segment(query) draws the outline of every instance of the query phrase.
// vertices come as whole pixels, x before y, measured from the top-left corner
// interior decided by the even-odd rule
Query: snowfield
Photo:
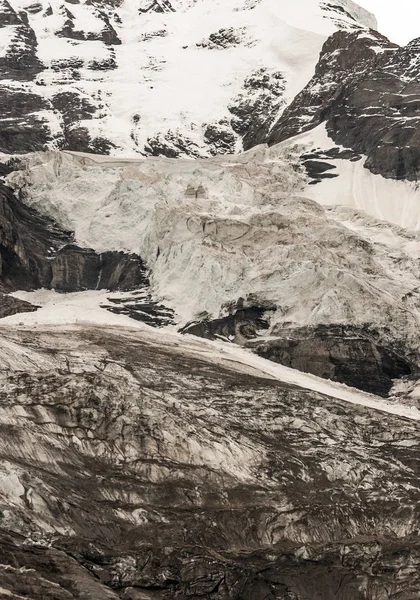
[[[363,156],[358,160],[326,158],[327,162],[336,168],[330,172],[337,177],[324,179],[316,185],[310,185],[305,188],[305,196],[312,199],[325,206],[341,206],[356,209],[378,220],[391,223],[401,228],[416,231],[420,230],[420,187],[418,182],[403,181],[388,179],[370,172],[364,165],[367,158]],[[346,149],[336,145],[327,134],[325,124],[321,124],[312,130],[289,139],[278,146],[289,151],[304,153],[309,151],[324,152],[336,147],[340,150]]]
[[[62,118],[52,102],[57,92],[75,94],[81,103],[88,101],[94,113],[81,114],[79,125],[87,129],[92,138],[98,137],[110,140],[112,154],[124,156],[143,154],[151,137],[180,136],[192,151],[208,156],[209,149],[204,140],[207,125],[231,120],[232,115],[228,108],[242,93],[246,78],[263,68],[268,74],[281,73],[285,81],[284,99],[278,106],[279,112],[300,91],[312,76],[320,50],[327,37],[339,28],[376,27],[376,21],[372,15],[349,0],[339,0],[336,11],[329,9],[315,0],[300,0],[299,4],[286,0],[179,0],[170,2],[171,9],[164,11],[146,10],[143,0],[124,0],[119,7],[99,9],[87,2],[63,4],[61,0],[42,0],[33,11],[34,2],[25,0],[11,0],[10,4],[15,11],[27,10],[28,22],[37,38],[36,55],[44,69],[31,81],[23,83],[10,80],[6,82],[8,86],[37,94],[53,105],[41,115],[52,130],[51,148],[59,147],[64,125]],[[0,29],[0,52],[8,53],[17,25],[8,25]],[[110,44],[101,38],[104,28],[111,28],[120,43]],[[70,20],[71,32],[65,30]],[[238,136],[237,149],[242,148]],[[249,92],[251,101],[255,92]]]

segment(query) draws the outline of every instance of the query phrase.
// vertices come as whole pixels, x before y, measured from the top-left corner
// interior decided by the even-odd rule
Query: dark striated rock
[[[82,249],[72,243],[58,250],[52,262],[52,279],[49,286],[59,291],[68,292],[87,289],[130,290],[146,282],[145,269],[139,257],[121,252],[106,252],[98,254],[92,250]]]
[[[179,331],[186,334],[186,333],[213,340],[217,338],[223,338],[238,343],[242,343],[246,340],[255,338],[258,330],[269,329],[269,322],[265,315],[269,310],[276,307],[252,305],[243,306],[244,302],[239,300],[237,304],[231,307],[229,315],[218,319],[204,319],[198,322],[188,324]]]
[[[170,1],[171,0],[140,0],[139,13],[148,13],[153,12],[160,13],[175,12],[175,10]]]
[[[147,139],[147,143],[144,148],[146,155],[155,156],[164,156],[168,158],[178,158],[182,156],[199,157],[203,154],[197,144],[186,136],[176,132],[169,131],[165,134],[161,134]]]
[[[377,32],[372,31],[369,36],[364,32],[338,31],[328,38],[323,47],[315,72],[314,76],[304,89],[287,108],[272,129],[267,140],[271,144],[279,142],[315,127],[325,120],[330,109],[340,96],[345,93],[346,87],[364,76],[378,61],[377,47],[391,52],[397,47]]]
[[[109,8],[113,9],[118,8],[123,4],[124,0],[86,0],[85,4],[88,5],[96,6],[96,7],[104,9]]]
[[[73,91],[69,92],[59,92],[52,97],[51,101],[53,108],[62,115],[63,123],[63,131],[62,138],[58,140],[58,146],[63,149],[70,148],[74,151],[105,155],[110,153],[111,149],[115,148],[114,144],[105,138],[101,137],[92,138],[87,128],[80,125],[80,121],[85,120],[90,120],[97,116],[97,109],[86,97],[79,93]]]
[[[72,240],[71,234],[60,231],[54,224],[41,217],[33,210],[25,206],[18,200],[10,189],[0,183],[0,249],[1,267],[0,271],[2,287],[9,291],[20,289],[26,290],[41,287],[48,287],[52,274],[50,257],[51,253]]]
[[[367,326],[363,328],[341,325],[321,325],[314,327],[275,329],[261,341],[258,336],[259,331],[270,329],[269,312],[277,307],[251,305],[246,307],[233,307],[228,316],[217,319],[205,319],[187,325],[179,331],[212,340],[221,338],[243,345],[262,357],[300,371],[342,383],[386,398],[393,385],[393,380],[413,375],[419,370],[404,354],[404,350],[390,340],[388,346],[384,345],[384,338]]]
[[[89,100],[89,99],[74,91],[69,91],[65,92],[60,92],[54,95],[51,101],[54,109],[60,112],[62,116],[65,125],[69,127],[73,125],[80,120],[92,119],[92,118],[96,111],[95,107]],[[84,65],[82,61],[80,66]]]
[[[78,71],[84,66],[85,62],[83,59],[74,57],[70,59],[51,60],[51,69],[57,73],[61,72],[65,72],[69,74],[69,78],[71,77],[75,78],[79,77]],[[76,92],[72,91],[73,92],[65,92],[56,94],[58,97],[62,94],[72,94],[75,96],[77,96]]]
[[[331,136],[339,143],[367,155],[366,167],[374,173],[395,179],[416,180],[420,177],[420,118],[419,114],[420,100],[420,47],[415,42],[388,55],[383,56],[374,69],[369,72],[360,80],[352,84],[331,108],[328,118],[327,127]]]
[[[289,329],[274,332],[273,339],[255,340],[246,344],[260,356],[298,370],[342,383],[386,398],[393,384],[393,380],[412,374],[414,366],[394,349],[383,346],[369,330],[350,326],[323,325],[317,327]]]
[[[336,143],[367,156],[366,165],[373,173],[396,179],[417,180],[420,174],[420,118],[418,114],[420,103],[420,85],[417,80],[420,73],[420,44],[415,40],[403,48],[399,48],[373,30],[367,35],[359,31],[351,32],[339,31],[330,37],[324,45],[314,77],[285,111],[266,138],[271,145],[311,129],[325,120],[329,134]]]
[[[354,162],[362,159],[361,155],[349,149],[341,149],[337,147],[334,147],[328,150],[315,150],[301,154],[300,159],[302,165],[305,169],[309,180],[309,185],[315,185],[325,179],[330,179],[339,176],[335,165],[333,165],[328,161],[338,159],[347,160]]]
[[[62,231],[52,222],[40,216],[33,210],[24,205],[9,188],[0,183],[0,279],[2,289],[7,291],[52,288],[65,292],[93,289],[128,290],[148,283],[145,268],[139,257],[118,252],[106,252],[99,255],[92,250],[80,248],[75,245],[72,233]]]
[[[109,300],[110,304],[104,307],[110,312],[125,315],[135,320],[143,322],[154,327],[163,327],[174,323],[174,311],[157,302],[144,290],[132,292],[129,298],[116,299],[111,297]]]
[[[22,20],[18,13],[13,9],[8,0],[0,0],[0,28],[6,27],[8,25],[18,25],[22,24]]]
[[[34,3],[30,5],[25,7],[25,11],[31,14],[36,14],[42,11],[43,9],[42,3],[40,2],[34,2]]]
[[[16,314],[28,312],[32,312],[36,311],[38,307],[31,304],[30,303],[8,295],[0,294],[0,319],[9,316]]]
[[[96,113],[96,109],[87,98],[76,92],[61,92],[54,95],[51,100],[54,109],[62,115],[63,123],[63,137],[60,144],[60,148],[71,148],[75,151],[84,152],[89,152],[91,148],[91,137],[87,128],[78,125],[79,121],[92,119]]]
[[[97,71],[108,71],[116,69],[117,65],[116,61],[114,57],[110,57],[102,60],[93,60],[88,63],[87,68]]]
[[[2,121],[0,129],[0,152],[9,153],[26,153],[35,151],[44,150],[47,144],[51,139],[51,132],[47,121],[42,117],[36,114],[40,111],[47,110],[50,106],[46,100],[36,94],[12,88],[8,88],[4,86],[0,86],[0,103],[2,107]]]
[[[99,10],[95,11],[95,16],[100,18],[104,24],[103,28],[100,32],[79,30],[75,28],[74,17],[69,10],[66,9],[67,19],[64,25],[56,34],[59,37],[64,37],[76,40],[93,41],[101,41],[107,45],[119,45],[122,43],[109,18],[105,11]]]
[[[21,81],[31,81],[43,70],[43,66],[37,56],[37,41],[35,31],[25,23],[13,27],[13,37],[9,43],[7,50],[0,58],[0,79],[9,79]]]
[[[320,182],[323,179],[338,177],[338,173],[331,173],[331,171],[336,170],[336,166],[332,165],[329,163],[322,160],[316,160],[307,158],[302,160],[302,163],[306,171],[308,176],[311,180],[310,183],[312,184]]]
[[[167,37],[168,33],[167,29],[161,29],[149,32],[148,32],[141,35],[139,39],[142,41],[148,41],[157,38]]]
[[[3,177],[8,175],[15,171],[17,171],[21,169],[21,163],[19,159],[14,157],[13,157],[11,158],[10,158],[4,162],[0,162],[0,177]]]

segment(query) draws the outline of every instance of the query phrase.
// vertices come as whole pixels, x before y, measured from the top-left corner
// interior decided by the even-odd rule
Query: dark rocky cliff
[[[374,173],[396,179],[417,180],[420,172],[419,106],[420,100],[420,86],[418,79],[420,72],[420,45],[418,39],[402,48],[397,47],[375,31],[369,34],[357,32],[338,32],[328,39],[324,46],[313,78],[287,109],[265,138],[256,137],[255,142],[267,141],[274,144],[311,129],[322,122],[326,122],[327,130],[332,139],[338,144],[367,156],[365,166]]]
[[[147,272],[139,257],[118,252],[106,252],[99,254],[91,250],[78,247],[75,243],[72,233],[60,230],[55,224],[23,204],[10,188],[0,182],[0,283],[2,291],[29,290],[44,288],[65,292],[72,292],[90,289],[128,290],[147,285]]]

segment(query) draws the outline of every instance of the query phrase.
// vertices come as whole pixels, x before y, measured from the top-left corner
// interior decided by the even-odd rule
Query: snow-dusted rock
[[[348,0],[333,2],[306,0],[295,3],[285,0],[199,0],[81,0],[75,3],[56,0],[0,0],[0,75],[3,81],[0,93],[0,104],[9,106],[8,113],[0,118],[0,152],[23,152],[51,148],[121,155],[206,156],[222,151],[231,153],[242,148],[242,139],[246,137],[246,146],[258,135],[267,135],[269,126],[311,78],[323,43],[337,29],[366,31],[376,25],[374,17]],[[67,97],[77,109],[70,120],[68,108],[61,99]],[[214,125],[221,122],[225,124],[219,135]]]
[[[324,121],[328,132],[335,142],[365,156],[364,164],[372,173],[399,180],[417,180],[420,173],[420,150],[418,105],[420,101],[420,46],[418,39],[401,49],[376,32],[356,31],[352,32],[340,31],[330,37],[324,45],[312,80],[287,108],[265,138],[259,140],[276,143],[312,129]]]

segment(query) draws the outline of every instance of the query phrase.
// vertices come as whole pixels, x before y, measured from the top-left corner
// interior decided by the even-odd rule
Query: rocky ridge
[[[375,174],[379,174],[387,178],[417,181],[419,173],[419,142],[417,133],[419,126],[418,110],[420,93],[418,78],[420,66],[419,44],[417,39],[401,49],[376,32],[363,33],[357,32],[338,32],[330,37],[324,45],[314,76],[306,87],[294,100],[271,130],[268,135],[251,140],[250,144],[265,141],[274,144],[305,132],[325,122],[328,134],[335,143],[365,156],[365,167]]]

